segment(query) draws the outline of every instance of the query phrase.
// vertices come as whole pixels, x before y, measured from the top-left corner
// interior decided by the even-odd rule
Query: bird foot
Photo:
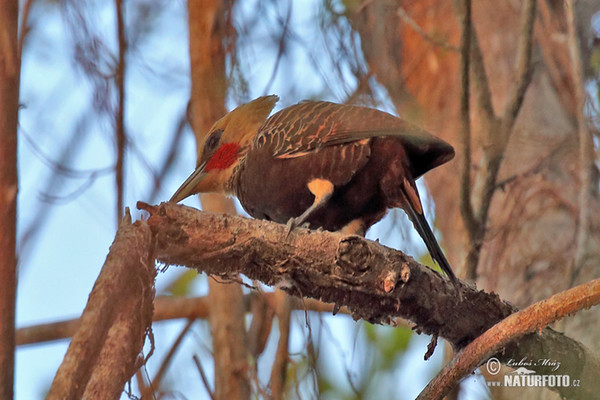
[[[289,236],[291,232],[295,229],[299,227],[304,228],[309,228],[309,223],[305,221],[304,221],[299,217],[297,218],[290,218],[286,225],[287,227],[287,235],[285,236]]]

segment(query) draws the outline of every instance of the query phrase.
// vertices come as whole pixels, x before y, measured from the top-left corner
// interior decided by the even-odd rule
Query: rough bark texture
[[[16,217],[18,184],[17,179],[17,130],[20,64],[17,48],[18,0],[0,0],[0,7],[0,399],[13,399],[15,331],[16,262]]]
[[[120,226],[104,265],[89,297],[88,302],[80,319],[79,327],[70,344],[62,363],[57,372],[48,395],[47,399],[105,399],[118,398],[123,390],[126,383],[141,365],[143,360],[139,359],[146,332],[150,327],[152,318],[155,270],[152,249],[151,233],[146,223],[139,221],[132,225],[127,215]]]
[[[192,82],[191,105],[191,122],[197,142],[200,142],[212,124],[226,114],[225,104],[226,88],[225,63],[225,53],[222,42],[224,35],[224,14],[222,1],[218,0],[188,0],[191,74]]]
[[[595,168],[588,206],[591,219],[586,261],[578,274],[573,274],[572,267],[576,251],[579,180],[579,167],[573,89],[565,16],[562,2],[539,1],[535,25],[534,63],[535,69],[532,82],[527,92],[499,174],[499,185],[493,198],[487,232],[478,269],[478,286],[497,293],[521,308],[573,285],[600,276],[600,204],[597,191],[598,177]],[[401,114],[415,120],[430,131],[456,145],[458,152],[456,160],[461,159],[458,135],[460,131],[459,108],[458,53],[437,45],[400,19],[392,10],[401,4],[405,12],[429,35],[458,47],[460,31],[452,2],[435,0],[394,2],[371,2],[349,17],[361,35],[367,61],[381,83],[387,87]],[[489,80],[494,111],[500,117],[514,84],[517,65],[516,50],[519,41],[521,2],[473,1],[473,19]],[[443,243],[452,265],[459,271],[467,253],[467,234],[459,222],[459,176],[454,168],[440,168],[427,175],[427,183],[436,203],[436,224],[443,233]],[[473,192],[477,193],[485,177],[482,156],[487,134],[477,102],[477,81],[474,84],[471,121],[473,125]],[[593,349],[599,350],[598,329],[600,310],[584,311],[557,326]],[[581,34],[589,33],[590,19],[599,2],[577,2]],[[383,70],[379,68],[383,55],[376,49],[394,49],[399,52],[397,68]],[[382,32],[381,25],[398,27],[392,34],[375,36],[373,32]],[[528,394],[535,398],[545,397],[544,390],[530,389]],[[506,392],[507,399],[523,396],[518,389]],[[402,82],[405,95],[398,96],[397,82]],[[580,42],[589,43],[589,37],[583,37]],[[480,199],[476,195],[472,200],[476,205]],[[385,41],[374,43],[366,38]]]
[[[192,77],[191,112],[191,121],[198,148],[212,124],[226,113],[225,100],[227,83],[225,72],[225,53],[224,42],[228,36],[229,23],[226,18],[226,9],[231,6],[228,1],[211,0],[207,1],[188,0],[189,18],[191,73]],[[225,285],[211,280],[209,286],[210,316],[215,366],[215,399],[248,399],[250,395],[248,356],[244,323],[245,312],[242,299],[243,295],[240,285],[234,283]],[[209,194],[200,196],[204,210],[224,212],[235,214],[235,208],[232,201],[222,196]]]
[[[444,337],[458,349],[462,348],[490,327],[513,312],[515,308],[495,295],[483,292],[461,283],[456,287],[437,273],[421,265],[402,253],[356,236],[345,236],[338,233],[316,232],[298,228],[288,235],[286,227],[275,223],[201,212],[188,207],[165,204],[153,207],[138,202],[138,206],[152,213],[148,222],[156,236],[156,258],[167,264],[180,264],[225,278],[235,276],[240,273],[269,285],[277,287],[297,296],[308,297],[347,306],[355,319],[361,318],[373,323],[387,323],[397,316],[411,320],[418,331]],[[586,360],[597,360],[583,345],[548,328],[536,334],[526,336],[515,345],[506,347],[503,353],[498,355],[501,359],[530,357],[549,358],[555,357],[563,363],[562,370],[579,380]],[[596,388],[597,383],[587,379],[586,385]]]

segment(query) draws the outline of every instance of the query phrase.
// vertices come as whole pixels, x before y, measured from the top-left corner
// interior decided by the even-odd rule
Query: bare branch
[[[34,1],[35,0],[26,0],[21,13],[20,28],[18,39],[18,44],[17,51],[19,62],[22,58],[22,53],[25,40],[26,36],[29,32],[28,19],[30,13],[31,7]]]
[[[461,170],[460,205],[460,210],[469,238],[469,246],[465,264],[465,278],[474,281],[477,277],[477,267],[485,233],[485,227],[487,219],[487,209],[491,200],[487,204],[482,201],[476,212],[473,208],[471,197],[471,181],[470,177],[471,167],[470,124],[470,80],[467,74],[472,73],[473,81],[476,88],[478,111],[482,121],[483,127],[488,143],[493,143],[499,129],[499,121],[494,112],[490,88],[481,50],[479,46],[477,35],[472,23],[471,4],[470,0],[466,0],[455,9],[462,26],[461,49],[461,119],[462,125],[461,138],[464,154]],[[493,194],[488,187],[484,186],[482,198],[487,200],[487,195]],[[493,177],[492,183],[496,180],[497,172],[490,171],[487,177]],[[468,58],[466,54],[466,48],[470,49]],[[485,208],[485,213],[481,212]]]
[[[142,392],[142,398],[148,398],[152,395],[151,391],[159,390],[163,378],[169,366],[171,361],[177,350],[180,346],[184,338],[194,323],[194,319],[189,319],[184,327],[179,334],[162,361],[159,368],[151,382],[151,384],[146,387],[146,393]]]
[[[574,84],[576,116],[579,142],[579,176],[580,182],[579,195],[578,226],[576,236],[576,248],[571,275],[571,285],[574,283],[586,260],[590,225],[590,195],[592,184],[592,176],[591,172],[594,164],[594,145],[588,128],[584,111],[585,105],[585,93],[581,51],[576,29],[577,24],[576,17],[573,9],[574,5],[572,0],[568,0],[564,3],[568,29],[568,39],[571,62],[571,68]]]
[[[500,351],[504,347],[527,334],[540,331],[551,323],[583,309],[589,308],[600,303],[600,278],[562,292],[532,305],[523,310],[511,315],[488,330],[454,356],[450,363],[435,377],[419,395],[418,399],[442,399],[457,382],[469,374],[489,357]],[[563,397],[586,399],[594,397],[598,392],[599,386],[597,376],[597,372],[600,367],[600,358],[588,352],[588,356],[569,365],[566,355],[560,359],[561,363],[561,374],[568,372],[573,380],[575,373],[581,380],[581,387],[556,387]],[[498,356],[505,360],[511,357],[515,346],[509,346],[506,352]],[[543,366],[531,366],[536,371]]]
[[[157,260],[169,264],[185,265],[207,273],[223,277],[233,276],[240,273],[269,285],[281,288],[293,294],[348,306],[353,318],[362,318],[373,323],[387,323],[398,316],[415,322],[418,330],[430,334],[438,333],[459,348],[515,309],[494,296],[483,293],[461,283],[455,286],[431,269],[422,266],[402,253],[356,236],[346,236],[336,233],[295,229],[288,237],[285,225],[203,212],[188,207],[165,203],[155,207],[138,202],[138,206],[152,213],[148,222],[157,235]]]
[[[153,322],[184,318],[189,319],[207,319],[209,314],[209,302],[207,297],[184,298],[184,297],[158,296],[154,302]],[[80,318],[19,328],[16,333],[16,345],[27,345],[70,338],[73,336],[79,326]],[[297,310],[329,313],[333,312],[334,306],[314,299],[303,299],[291,298],[293,309]],[[251,305],[256,297],[262,297],[268,304],[273,302],[274,293],[251,293],[244,296],[243,302],[247,313],[251,311]],[[347,307],[343,307],[339,310],[339,314],[349,314]],[[400,319],[396,324],[402,324]]]
[[[404,22],[408,25],[424,39],[434,45],[453,52],[459,52],[459,48],[451,44],[446,41],[440,40],[432,36],[428,33],[407,14],[403,7],[397,7],[397,13],[400,18]]]
[[[275,79],[278,72],[281,60],[285,53],[287,44],[288,34],[292,12],[292,3],[290,0],[288,3],[286,15],[285,20],[282,25],[282,31],[279,39],[277,56],[273,68],[271,75],[263,91],[265,95],[269,94],[270,89]]]
[[[517,78],[517,82],[508,98],[508,102],[503,117],[499,120],[494,114],[491,102],[491,95],[485,72],[482,55],[475,34],[472,38],[471,59],[476,83],[479,88],[479,102],[484,118],[487,140],[489,145],[484,149],[486,157],[486,173],[481,193],[481,199],[479,207],[474,217],[475,223],[463,217],[469,234],[470,244],[466,262],[466,278],[475,280],[477,276],[477,267],[485,235],[489,212],[493,196],[497,187],[497,179],[507,145],[526,92],[531,80],[533,70],[532,66],[533,30],[536,13],[537,0],[528,0],[523,9],[523,20],[519,46]],[[464,184],[470,180],[464,176],[465,172],[463,171],[461,182],[461,214],[468,206],[462,199],[466,190]],[[463,14],[469,10],[462,10]],[[468,210],[465,211],[468,219]]]
[[[115,118],[116,156],[115,174],[117,197],[117,222],[122,219],[124,203],[124,171],[125,155],[126,139],[124,118],[125,114],[125,64],[126,44],[124,21],[124,9],[122,0],[115,0],[116,13],[117,19],[118,53],[117,64],[115,74],[115,84],[117,88],[117,100],[118,104]]]
[[[477,237],[478,225],[475,218],[471,198],[471,136],[470,113],[470,54],[472,25],[471,14],[471,0],[465,0],[462,22],[462,32],[460,50],[460,99],[461,121],[462,127],[460,136],[463,153],[461,169],[460,204],[460,211],[471,242]],[[472,279],[472,277],[467,276],[467,279]]]
[[[185,128],[187,125],[186,113],[184,112],[179,119],[172,135],[172,139],[168,148],[165,152],[166,155],[161,165],[157,169],[158,173],[154,177],[150,192],[146,197],[150,202],[154,201],[162,187],[162,183],[166,181],[167,174],[171,169],[176,159],[177,159],[179,147],[184,136]]]
[[[273,400],[281,400],[285,398],[285,388],[287,368],[289,357],[288,349],[289,343],[292,304],[290,296],[282,291],[276,292],[277,306],[276,312],[278,319],[280,333],[274,363],[273,361],[270,379],[271,392]]]
[[[505,147],[507,143],[513,127],[522,105],[526,91],[530,84],[533,73],[532,63],[534,24],[536,18],[537,4],[537,0],[528,0],[524,6],[522,18],[523,19],[518,52],[518,63],[516,83],[513,87],[512,91],[508,98],[503,117],[502,126],[503,124],[502,134],[503,146]]]
[[[81,318],[79,328],[72,340],[62,363],[54,379],[47,398],[52,399],[100,398],[117,398],[122,391],[125,384],[139,367],[141,363],[138,357],[142,349],[146,330],[150,327],[152,312],[153,286],[155,274],[154,259],[150,252],[151,244],[151,235],[146,223],[138,222],[132,225],[128,212],[120,226],[105,263],[95,284]]]
[[[249,311],[252,315],[252,319],[246,335],[248,347],[250,355],[256,359],[261,355],[265,348],[272,330],[272,326],[275,313],[275,309],[266,298],[260,290],[258,290],[259,295],[252,298]],[[257,364],[254,364],[254,371],[256,373]],[[259,287],[258,281],[255,286]]]
[[[0,233],[0,373],[0,399],[13,399],[14,391],[15,305],[17,277],[16,235],[18,178],[17,173],[17,131],[18,115],[20,68],[17,39],[18,13],[18,1],[0,0]]]
[[[213,391],[211,390],[205,373],[203,368],[197,355],[193,355],[193,360],[200,374],[202,381],[205,386],[205,388],[211,399],[211,400],[215,399]]]
[[[155,235],[157,259],[168,264],[180,264],[224,278],[242,273],[249,277],[280,288],[297,296],[319,298],[329,302],[347,305],[354,319],[362,318],[372,323],[386,323],[395,317],[407,318],[416,324],[415,330],[444,337],[457,349],[461,349],[481,334],[516,310],[513,306],[500,300],[498,296],[480,291],[459,281],[455,286],[432,270],[417,263],[411,258],[399,252],[359,237],[330,232],[317,232],[299,228],[288,234],[286,226],[270,222],[202,212],[188,207],[165,203],[155,207],[139,202],[137,206],[150,212],[148,223]],[[524,336],[516,345],[505,348],[504,356],[519,359],[526,357],[534,359],[551,357],[562,360],[572,379],[587,379],[580,368],[582,361],[596,356],[577,342],[546,327],[535,335]],[[579,308],[559,308],[556,315],[563,315],[593,304],[584,300],[598,295],[592,293],[577,303]]]
[[[494,111],[491,92],[481,49],[479,46],[477,34],[473,26],[471,24],[471,33],[470,37],[471,41],[471,72],[473,73],[474,83],[477,89],[477,96],[479,108],[481,113],[482,121],[484,125],[484,129],[491,137],[495,132],[498,120]]]

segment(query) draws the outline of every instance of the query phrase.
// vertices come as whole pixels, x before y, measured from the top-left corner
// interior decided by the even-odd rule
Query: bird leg
[[[313,213],[325,205],[332,195],[335,187],[331,181],[324,179],[312,179],[307,185],[308,189],[315,197],[313,204],[301,215],[295,218],[291,218],[287,225],[288,227],[288,234],[295,228],[304,224]]]

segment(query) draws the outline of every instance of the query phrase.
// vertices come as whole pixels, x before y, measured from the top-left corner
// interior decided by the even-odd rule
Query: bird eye
[[[220,141],[223,131],[222,129],[219,129],[210,134],[210,135],[206,142],[205,147],[205,153],[207,152],[211,152],[216,148]]]

